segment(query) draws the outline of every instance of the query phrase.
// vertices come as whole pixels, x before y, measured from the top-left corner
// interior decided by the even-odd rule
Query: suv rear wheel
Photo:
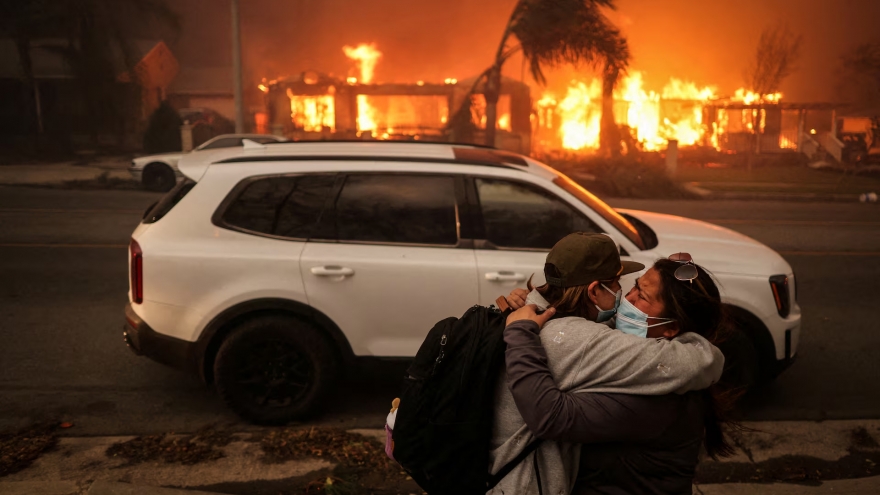
[[[338,375],[338,361],[336,353],[324,335],[315,329],[294,318],[278,315],[266,315],[244,322],[231,333],[219,348],[214,365],[215,386],[219,394],[231,409],[246,420],[259,424],[280,424],[305,417],[317,411]]]

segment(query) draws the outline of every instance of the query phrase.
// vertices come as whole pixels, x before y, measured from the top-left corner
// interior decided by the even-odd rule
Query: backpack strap
[[[502,467],[497,473],[488,477],[486,490],[487,492],[491,490],[527,457],[537,449],[543,440],[541,439],[536,439],[531,443],[519,454],[513,459]]]

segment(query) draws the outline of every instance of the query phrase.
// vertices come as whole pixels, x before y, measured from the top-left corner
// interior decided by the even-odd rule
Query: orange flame
[[[671,78],[660,93],[644,89],[643,74],[633,70],[628,76],[624,77],[614,93],[616,121],[627,125],[643,149],[650,151],[663,150],[669,140],[676,140],[683,146],[705,143],[718,149],[720,130],[717,121],[710,126],[704,125],[703,109],[707,103],[718,99],[717,90],[714,86],[701,87],[692,82]],[[566,97],[558,102],[553,94],[546,92],[537,103],[538,123],[539,129],[556,129],[564,150],[596,150],[599,146],[599,134],[601,114],[601,83],[597,78],[588,83],[575,81],[568,87]],[[762,95],[740,88],[730,100],[751,104],[778,104],[782,98],[781,93]],[[764,111],[756,111],[752,119],[743,117],[743,126],[751,131],[754,126],[751,121],[755,122],[759,129],[763,129]],[[730,116],[721,111],[721,117],[725,122]],[[559,126],[554,125],[554,116],[559,117]]]
[[[358,62],[358,66],[360,70],[361,75],[360,79],[362,83],[367,84],[371,83],[373,79],[375,68],[382,53],[376,47],[374,43],[368,44],[361,44],[356,47],[352,47],[347,45],[342,48],[347,57]]]
[[[343,50],[346,56],[351,59],[357,61],[361,76],[360,81],[365,84],[371,83],[373,79],[375,68],[382,54],[376,47],[374,43],[368,44],[361,44],[356,47],[344,46]],[[359,131],[372,131],[377,128],[376,121],[376,112],[374,107],[370,103],[366,95],[357,95],[357,101],[358,111],[357,126]],[[358,80],[350,77],[347,81],[351,84],[356,84]]]
[[[289,88],[286,95],[290,98],[291,106],[291,118],[296,127],[308,132],[322,132],[325,128],[335,131],[335,100],[333,95],[306,96],[302,95],[295,95]]]

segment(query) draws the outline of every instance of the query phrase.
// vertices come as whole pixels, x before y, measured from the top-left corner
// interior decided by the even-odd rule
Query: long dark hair
[[[691,281],[678,280],[675,276],[675,271],[683,265],[678,262],[665,259],[656,261],[653,267],[658,273],[662,283],[660,294],[665,307],[662,317],[675,319],[681,333],[691,332],[702,336],[715,345],[726,339],[729,326],[725,324],[725,316],[719,290],[711,274],[699,265],[695,265],[698,273],[697,278]],[[703,393],[708,405],[704,416],[705,430],[704,445],[709,456],[714,459],[731,456],[736,452],[725,434],[725,428],[741,429],[741,425],[729,418],[731,413],[742,392],[716,383]]]

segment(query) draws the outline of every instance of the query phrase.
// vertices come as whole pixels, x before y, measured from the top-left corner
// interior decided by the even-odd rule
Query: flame
[[[376,47],[374,43],[366,44],[362,43],[356,47],[352,47],[347,45],[343,47],[343,51],[348,58],[357,61],[361,76],[360,81],[365,84],[371,83],[373,79],[375,68],[382,54]],[[358,112],[357,123],[358,131],[372,131],[377,128],[376,121],[376,110],[370,103],[367,95],[357,95],[357,102]],[[356,84],[358,80],[349,76],[348,80],[349,84]]]
[[[498,117],[497,123],[497,127],[501,129],[509,131],[511,130],[510,121],[510,113],[504,113]]]
[[[289,88],[286,95],[290,98],[291,118],[296,127],[308,132],[320,132],[327,128],[335,132],[335,100],[333,95],[306,96],[302,95],[295,95]]]
[[[689,81],[671,78],[660,93],[644,89],[643,73],[633,70],[622,79],[614,95],[615,121],[628,125],[634,138],[644,150],[653,151],[665,149],[669,140],[676,140],[683,146],[704,144],[719,148],[719,138],[729,122],[730,112],[722,111],[718,116],[724,123],[714,122],[710,125],[705,124],[703,112],[705,105],[719,99],[716,86],[701,86]],[[599,134],[602,104],[601,83],[597,78],[588,83],[574,80],[568,88],[566,96],[559,102],[552,93],[544,93],[537,105],[538,129],[556,129],[564,150],[594,150],[599,148]],[[779,104],[782,93],[760,95],[741,87],[728,101],[748,104]],[[752,133],[754,126],[763,131],[766,111],[761,109],[741,111],[741,125]],[[559,124],[554,123],[558,116]]]
[[[352,47],[347,45],[342,48],[347,57],[358,62],[358,66],[360,70],[361,76],[360,80],[366,85],[372,82],[376,65],[382,54],[376,47],[374,43],[367,44],[363,43],[356,47]]]
[[[567,95],[558,103],[557,110],[561,118],[559,133],[562,138],[562,144],[565,149],[580,150],[587,148],[598,149],[601,109],[601,84],[598,80],[594,80],[589,88],[584,82],[578,82],[568,88]],[[541,101],[552,101],[553,97],[545,96]]]
[[[731,100],[737,102],[741,102],[747,105],[764,103],[771,104],[778,104],[782,97],[782,93],[760,94],[743,88],[739,88],[735,93]]]

